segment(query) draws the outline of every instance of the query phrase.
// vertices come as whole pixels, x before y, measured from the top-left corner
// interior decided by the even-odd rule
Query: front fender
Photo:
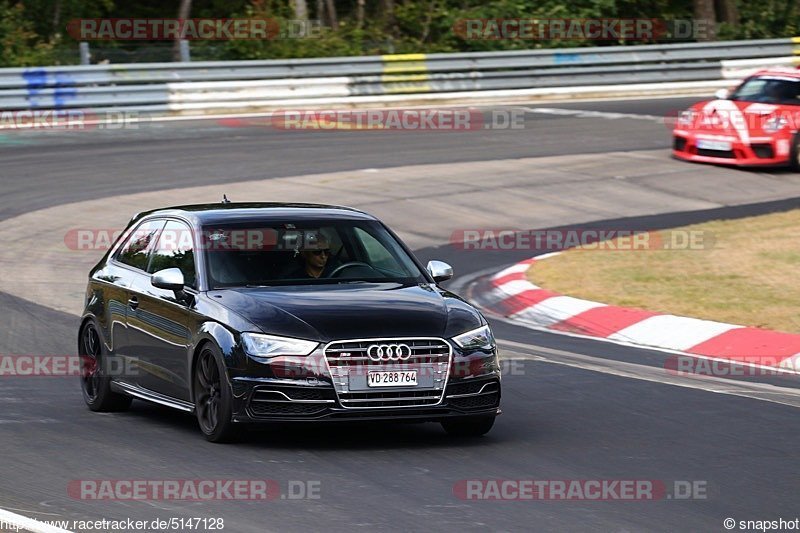
[[[226,367],[240,369],[245,367],[245,363],[242,351],[240,347],[239,335],[217,322],[207,322],[202,324],[198,333],[198,338],[195,344],[198,348],[205,342],[209,341],[215,343],[220,350],[225,361]]]

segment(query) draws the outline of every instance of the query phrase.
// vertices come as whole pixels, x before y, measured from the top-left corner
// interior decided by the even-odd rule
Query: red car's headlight
[[[683,126],[688,126],[694,123],[697,117],[698,113],[693,109],[689,109],[681,112],[678,116],[677,124]]]
[[[764,123],[763,130],[767,133],[775,133],[779,131],[787,124],[787,120],[785,118],[778,116],[772,116]]]

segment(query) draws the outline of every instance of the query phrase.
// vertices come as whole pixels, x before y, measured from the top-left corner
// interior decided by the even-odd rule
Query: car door
[[[190,227],[183,221],[168,219],[151,254],[147,269],[134,278],[131,288],[131,298],[136,300],[135,310],[128,315],[128,343],[140,354],[143,373],[140,384],[151,391],[171,397],[188,401],[190,397],[189,369],[191,338],[190,322],[192,315],[190,311],[193,301],[192,294],[196,281],[193,237]],[[152,273],[168,268],[179,268],[184,276],[187,291],[183,294],[154,287],[151,282]]]
[[[127,372],[115,379],[134,385],[141,385],[143,373],[139,363],[141,354],[137,348],[131,345],[129,330],[129,322],[137,304],[136,298],[132,295],[131,288],[139,277],[146,272],[152,250],[156,243],[159,234],[166,221],[162,219],[143,221],[127,235],[126,240],[108,263],[102,274],[111,285],[106,287],[107,309],[117,323],[122,323],[123,327],[116,326],[114,330],[115,351],[123,360],[120,365]]]

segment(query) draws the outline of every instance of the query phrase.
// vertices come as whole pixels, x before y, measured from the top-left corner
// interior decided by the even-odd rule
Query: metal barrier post
[[[89,43],[87,42],[79,42],[80,65],[87,65],[91,64],[91,57]]]

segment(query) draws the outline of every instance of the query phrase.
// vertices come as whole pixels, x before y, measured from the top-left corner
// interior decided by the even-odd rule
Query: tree
[[[356,26],[359,30],[364,26],[365,9],[365,0],[357,0],[356,19]]]
[[[325,0],[326,9],[329,21],[330,27],[334,30],[338,30],[338,18],[336,8],[333,0]]]
[[[306,20],[308,17],[308,6],[306,0],[291,0],[290,3],[293,7],[295,18],[298,20]]]
[[[716,12],[718,16],[718,20],[733,27],[737,27],[739,24],[739,12],[735,0],[715,0],[715,6]]]
[[[699,35],[697,41],[712,41],[716,40],[716,28],[715,30],[716,14],[714,0],[693,0],[693,10],[695,19],[711,21],[705,35]]]
[[[178,19],[183,20],[187,19],[190,17],[192,2],[192,0],[181,0],[181,1],[178,13]],[[181,61],[180,44],[180,37],[177,37],[174,43],[173,50],[173,57],[174,61]]]

